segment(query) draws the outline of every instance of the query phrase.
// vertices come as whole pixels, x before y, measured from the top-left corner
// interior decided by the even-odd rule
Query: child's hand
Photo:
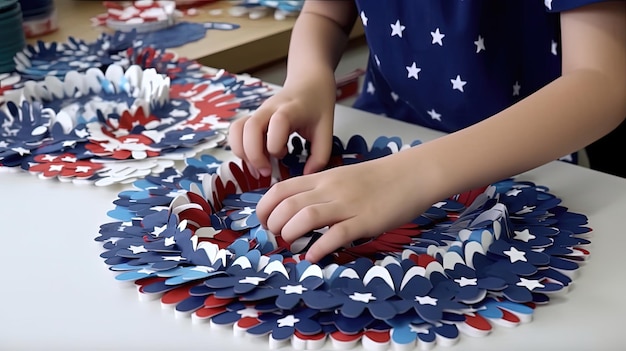
[[[262,198],[257,207],[257,214],[262,224],[272,232],[280,235],[288,242],[292,242],[311,230],[322,228],[326,226],[331,227],[307,250],[306,259],[315,262],[337,249],[359,238],[373,237],[385,231],[409,222],[415,218],[435,202],[431,200],[433,193],[424,190],[421,185],[419,174],[406,159],[406,150],[396,154],[366,162],[334,168],[318,173],[291,178],[274,184]]]
[[[320,78],[312,80],[309,85],[303,82],[296,87],[291,88],[286,86],[262,104],[260,108],[251,115],[238,119],[232,123],[229,133],[229,143],[235,155],[244,160],[250,166],[266,177],[271,173],[270,157],[281,158],[287,154],[287,143],[290,135],[295,131],[311,143],[311,153],[304,169],[305,174],[313,173],[323,168],[328,162],[332,146],[332,141],[335,95],[335,89],[334,76],[329,79]]]

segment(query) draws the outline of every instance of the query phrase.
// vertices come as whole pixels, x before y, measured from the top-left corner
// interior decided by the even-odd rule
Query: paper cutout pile
[[[169,167],[160,174],[136,181],[134,189],[121,192],[108,215],[116,220],[102,225],[97,239],[105,249],[101,256],[120,281],[135,282],[141,298],[156,299],[195,322],[232,327],[236,335],[267,335],[270,349],[290,344],[297,349],[318,349],[329,343],[336,349],[348,349],[360,344],[367,350],[406,349],[429,349],[437,345],[453,345],[462,335],[487,336],[496,325],[510,327],[531,321],[535,307],[550,302],[550,295],[567,291],[573,275],[589,254],[584,248],[590,228],[584,215],[572,213],[545,187],[528,182],[509,179],[438,202],[412,222],[371,239],[354,242],[351,247],[339,250],[316,264],[303,260],[302,252],[324,232],[322,228],[289,245],[260,226],[254,209],[265,190],[276,180],[300,175],[308,153],[307,146],[299,137],[293,137],[289,153],[282,161],[274,177],[255,178],[240,162],[221,163],[210,155],[187,159],[187,166],[181,171]],[[378,138],[370,148],[361,136],[354,136],[345,145],[335,137],[330,168],[383,156],[407,147],[397,138]]]
[[[20,167],[44,178],[57,178],[64,181],[84,182],[102,185],[131,182],[150,174],[156,174],[173,165],[173,161],[191,157],[201,151],[221,145],[225,140],[225,132],[231,119],[256,108],[272,93],[269,87],[257,79],[202,66],[196,62],[179,57],[170,51],[138,46],[133,37],[122,33],[111,35],[104,34],[91,44],[72,38],[66,43],[39,43],[28,47],[15,57],[18,62],[16,74],[0,76],[0,163],[0,169]]]
[[[304,3],[304,0],[283,0],[279,1],[273,0],[243,0],[236,3],[230,7],[228,11],[230,15],[237,17],[247,16],[251,19],[258,19],[273,15],[274,19],[279,20],[283,20],[289,17],[297,17],[301,10]]]

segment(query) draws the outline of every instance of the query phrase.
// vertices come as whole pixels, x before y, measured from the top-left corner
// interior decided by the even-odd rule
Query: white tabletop
[[[267,340],[248,337],[234,338],[232,330],[212,328],[209,324],[194,324],[189,317],[177,318],[172,309],[162,308],[159,301],[140,301],[134,287],[117,282],[99,255],[102,251],[101,244],[95,241],[100,225],[112,221],[105,213],[113,208],[112,202],[123,188],[119,186],[103,188],[41,180],[24,172],[6,172],[0,172],[0,239],[0,350],[263,350],[269,348]],[[481,350],[615,350],[623,343],[621,327],[626,285],[626,271],[621,259],[626,242],[626,236],[620,224],[626,213],[626,180],[562,162],[554,162],[517,177],[550,187],[551,193],[561,198],[570,211],[587,215],[593,232],[590,260],[581,269],[568,293],[536,309],[533,322],[513,328],[497,327],[489,336],[478,338],[462,335],[460,342],[452,348],[439,347],[435,349]],[[371,142],[378,136],[398,136],[407,143],[415,139],[429,140],[441,134],[415,126],[339,106],[337,110],[336,134],[345,140],[353,134],[361,134]],[[219,157],[230,157],[222,152]]]

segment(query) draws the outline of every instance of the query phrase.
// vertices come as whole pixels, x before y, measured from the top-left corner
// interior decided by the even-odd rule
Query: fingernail
[[[260,174],[265,177],[270,176],[271,174],[271,169],[266,168],[263,168],[259,169]]]

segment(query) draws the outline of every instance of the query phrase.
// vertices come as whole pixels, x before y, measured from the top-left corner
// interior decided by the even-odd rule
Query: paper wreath
[[[255,206],[267,188],[276,180],[299,175],[308,154],[308,145],[294,136],[288,155],[280,162],[278,176],[256,178],[239,162],[222,163],[210,155],[187,159],[184,171],[169,168],[160,174],[133,182],[135,189],[121,192],[108,215],[116,220],[102,225],[96,240],[103,243],[104,251],[101,256],[112,271],[118,272],[116,280],[135,282],[142,299],[156,299],[195,322],[231,326],[236,334],[268,335],[270,349],[290,343],[298,349],[318,349],[328,342],[338,349],[350,348],[360,343],[366,350],[381,350],[389,347],[429,349],[435,345],[452,345],[463,335],[487,336],[495,325],[513,326],[531,321],[536,305],[550,302],[550,295],[568,290],[573,274],[590,254],[583,248],[588,242],[587,217],[569,211],[547,187],[521,180],[509,179],[438,202],[412,222],[368,240],[360,240],[313,265],[301,255],[324,232],[322,227],[290,245],[261,227],[255,213]],[[419,142],[404,146],[399,138],[378,138],[370,148],[362,137],[354,136],[345,145],[335,137],[330,168],[380,157],[408,147],[419,147]]]

